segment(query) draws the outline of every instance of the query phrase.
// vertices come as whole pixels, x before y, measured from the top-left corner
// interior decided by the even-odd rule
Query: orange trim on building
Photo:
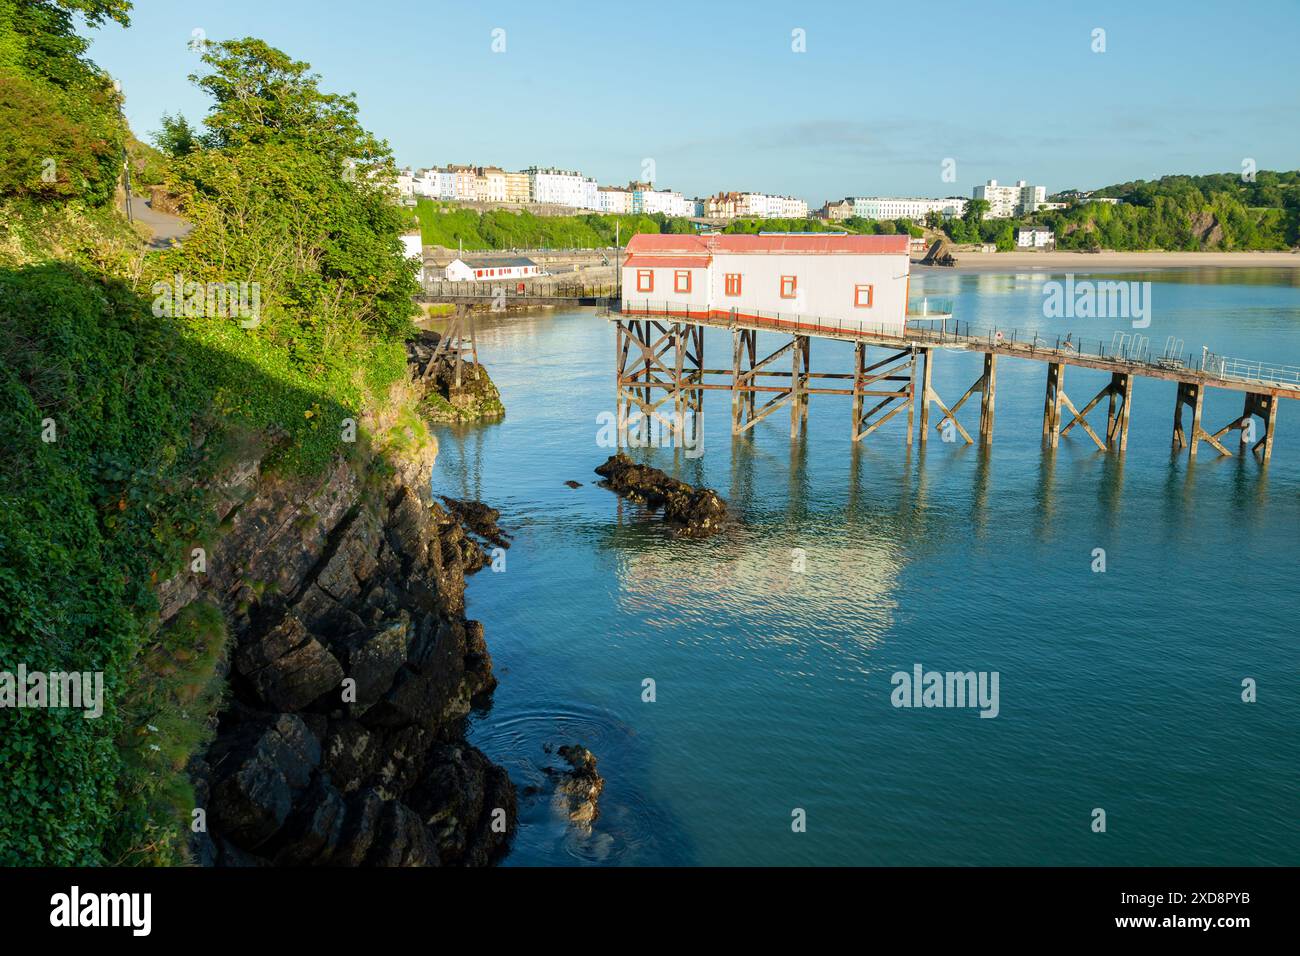
[[[815,254],[866,254],[909,255],[911,239],[906,235],[796,235],[792,234],[752,235],[730,234],[684,235],[642,233],[634,236],[627,243],[626,250],[629,255],[648,254],[709,256],[714,253]]]
[[[793,275],[782,275],[780,279],[780,297],[783,299],[793,299],[797,297],[797,276]],[[789,288],[787,293],[787,283]]]
[[[669,256],[647,255],[629,255],[622,263],[623,267],[640,268],[706,268],[710,265],[712,260],[710,256]]]
[[[623,314],[653,316],[661,316],[690,319],[733,319],[768,325],[781,329],[805,329],[819,331],[833,330],[847,332],[859,332],[864,335],[884,334],[892,338],[907,334],[905,322],[895,333],[883,333],[872,330],[870,326],[851,319],[821,322],[800,322],[793,319],[780,319],[769,316],[762,316],[733,309],[725,310],[712,309],[686,310],[660,309],[638,309],[626,302],[621,310]],[[894,323],[874,323],[877,329]]]

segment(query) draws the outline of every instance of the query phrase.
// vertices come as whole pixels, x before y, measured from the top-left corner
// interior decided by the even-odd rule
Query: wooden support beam
[[[1118,450],[1122,453],[1126,451],[1131,413],[1133,382],[1131,374],[1125,373],[1116,373],[1117,383],[1122,390],[1121,420]]]
[[[1072,415],[1072,419],[1061,434],[1063,434],[1076,423],[1080,425],[1094,442],[1100,450],[1105,450],[1106,446],[1087,421],[1085,416],[1088,411],[1099,402],[1108,390],[1104,388],[1089,404],[1082,413],[1077,410],[1063,389],[1058,389],[1058,399]]]
[[[1112,451],[1122,452],[1126,450],[1128,426],[1130,418],[1131,391],[1131,376],[1125,373],[1113,373],[1110,382],[1105,391],[1109,398],[1106,431],[1106,445]]]
[[[741,423],[743,418],[742,405],[744,398],[741,388],[741,369],[742,357],[745,346],[745,338],[753,334],[750,330],[737,329],[733,331],[733,362],[731,387],[732,393],[732,435],[738,435],[741,431]]]
[[[966,444],[972,444],[973,440],[956,417],[956,412],[973,392],[974,386],[950,409],[946,406],[936,393],[932,393],[932,400],[944,414],[935,425],[936,431],[942,432],[944,421],[951,421],[957,432],[961,434]]]
[[[855,346],[853,393],[852,409],[851,435],[856,442],[860,422],[862,418],[863,397],[862,392],[862,383],[865,373],[865,362],[866,344],[858,341]]]
[[[808,382],[810,375],[810,338],[806,336],[795,336],[792,341],[792,363],[790,401],[791,419],[791,438],[797,437],[806,425],[808,412],[809,394]],[[766,374],[779,374],[774,372]]]
[[[928,437],[929,415],[932,391],[931,381],[932,375],[932,363],[935,350],[930,348],[922,350],[923,369],[921,391],[921,405],[919,423],[919,442],[924,445]]]
[[[910,347],[894,352],[883,359],[870,365],[866,364],[865,347],[860,345],[860,351],[855,354],[853,440],[858,441],[865,438],[906,408],[909,414],[908,444],[912,442],[911,428],[916,386],[916,367],[919,351]],[[889,389],[873,389],[866,387],[880,382],[899,382],[902,386]],[[878,397],[882,400],[863,413],[862,409],[865,397]]]
[[[1255,411],[1263,419],[1265,431],[1264,436],[1259,439],[1251,449],[1258,454],[1262,449],[1261,462],[1266,463],[1270,460],[1271,456],[1277,414],[1279,403],[1276,395],[1256,395],[1257,400]]]
[[[1061,408],[1063,393],[1064,364],[1060,363],[1049,363],[1048,370],[1047,392],[1045,400],[1044,434],[1050,447],[1054,448],[1058,447],[1061,425]]]
[[[1179,382],[1177,386],[1172,437],[1172,447],[1175,452],[1180,451],[1186,444],[1186,438],[1182,422],[1183,408],[1187,401],[1187,391],[1188,383]]]
[[[917,350],[913,349],[910,364],[910,379],[906,403],[907,407],[907,420],[906,443],[909,447],[913,444],[914,416],[917,381]]]
[[[1203,391],[1199,385],[1192,385],[1191,403],[1193,408],[1193,417],[1191,435],[1189,447],[1189,459],[1196,458],[1198,443],[1204,433],[1201,423],[1203,408]]]
[[[997,356],[994,352],[984,353],[984,368],[982,380],[981,414],[979,432],[983,445],[992,444],[996,388],[996,366]]]

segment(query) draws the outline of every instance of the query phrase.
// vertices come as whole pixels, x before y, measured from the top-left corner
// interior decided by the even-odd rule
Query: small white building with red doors
[[[622,308],[625,313],[744,318],[754,320],[813,318],[901,333],[906,323],[910,263],[908,235],[740,234],[677,235],[638,234],[629,241],[622,267]]]
[[[531,259],[524,257],[455,258],[445,269],[446,279],[452,281],[494,281],[532,278],[542,274],[541,267]]]

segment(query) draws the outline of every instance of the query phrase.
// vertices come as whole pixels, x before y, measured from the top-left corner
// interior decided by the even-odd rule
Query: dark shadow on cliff
[[[105,715],[5,709],[0,761],[14,790],[0,814],[0,862],[80,864],[182,862],[191,844],[202,864],[483,864],[501,855],[514,828],[514,792],[505,773],[464,741],[463,715],[488,703],[495,681],[481,626],[464,618],[464,579],[478,548],[455,517],[429,500],[427,435],[413,416],[381,417],[367,435],[358,409],[198,341],[186,320],[153,315],[151,300],[129,286],[62,263],[0,270],[0,669],[104,671]]]

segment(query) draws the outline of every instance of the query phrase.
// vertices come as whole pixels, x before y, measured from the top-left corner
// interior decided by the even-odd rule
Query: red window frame
[[[654,289],[654,275],[652,269],[638,269],[636,277],[637,281],[636,288],[638,292],[652,292]]]
[[[724,294],[728,296],[740,296],[742,291],[742,277],[740,273],[725,273],[724,290]]]
[[[873,304],[874,294],[874,284],[855,284],[854,289],[854,306],[857,308],[871,308]],[[863,293],[865,289],[865,301],[863,301]]]
[[[475,274],[477,278],[482,278],[483,276],[483,270],[475,270]]]
[[[793,299],[797,297],[797,276],[793,275],[782,275],[780,281],[780,297],[783,299]],[[787,284],[790,290],[787,292]]]
[[[690,270],[675,270],[674,275],[674,289],[675,293],[683,293],[688,294],[691,292],[692,280]]]

